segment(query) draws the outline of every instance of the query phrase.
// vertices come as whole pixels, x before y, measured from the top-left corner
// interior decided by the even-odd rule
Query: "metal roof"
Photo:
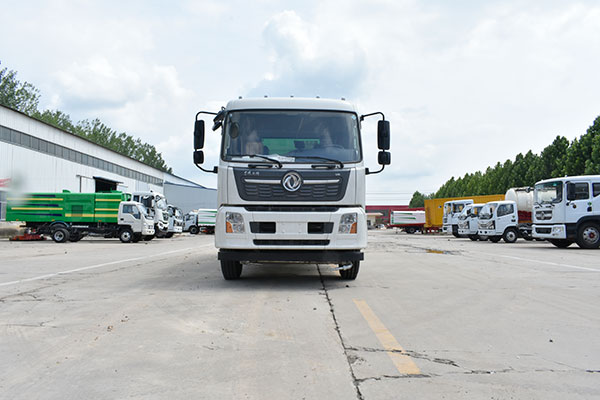
[[[357,113],[356,108],[350,103],[344,100],[325,99],[317,98],[297,98],[293,97],[285,98],[272,98],[267,97],[263,98],[253,98],[232,100],[227,103],[226,110],[269,109],[298,109],[319,110],[344,111]]]

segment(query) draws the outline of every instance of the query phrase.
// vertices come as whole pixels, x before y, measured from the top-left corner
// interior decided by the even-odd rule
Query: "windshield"
[[[459,217],[458,215],[459,220],[465,220],[470,214],[471,208],[469,207],[465,207],[459,215]]]
[[[476,206],[478,207],[473,207],[473,209],[471,211],[472,216],[473,216],[477,217],[479,214],[482,208],[482,206]]]
[[[560,180],[555,182],[551,182],[539,184],[535,185],[534,197],[534,201],[536,204],[553,203],[560,203],[562,200],[563,184]]]
[[[444,204],[443,215],[445,216],[449,215],[451,213],[451,209],[452,207],[451,203],[446,203]]]
[[[262,110],[258,111],[233,111],[228,114],[224,125],[223,136],[222,158],[227,161],[240,157],[256,155],[268,156],[272,158],[283,157],[290,157],[289,162],[306,162],[312,158],[312,161],[339,162],[360,162],[362,157],[357,116],[353,113],[343,112],[321,111]]]
[[[479,213],[479,219],[487,220],[492,218],[496,205],[497,204],[487,204],[483,206],[482,207]]]
[[[164,198],[157,196],[156,199],[156,204],[159,209],[166,210],[167,208],[167,204]]]

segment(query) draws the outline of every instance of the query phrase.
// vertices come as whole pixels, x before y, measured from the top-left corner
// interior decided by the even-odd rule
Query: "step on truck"
[[[50,235],[55,242],[60,243],[68,241],[76,242],[88,235],[99,235],[109,238],[117,237],[124,243],[140,241],[144,236],[154,235],[154,226],[153,219],[146,213],[146,209],[139,202],[129,201],[130,195],[121,192],[99,193],[72,193],[66,190],[61,193],[30,193],[14,197],[9,197],[7,208],[7,221],[23,221],[31,233]]]
[[[463,210],[466,205],[472,204],[475,202],[471,199],[464,200],[455,200],[449,201],[444,203],[443,210],[443,224],[442,229],[443,233],[451,234],[456,237],[460,237],[458,230],[458,217]]]
[[[381,172],[391,161],[389,123],[381,112],[360,115],[352,105],[344,100],[296,98],[234,99],[217,113],[201,111],[196,115],[194,135],[194,163],[204,171],[218,174],[218,205],[215,230],[215,241],[224,279],[236,279],[240,277],[243,265],[249,263],[313,263],[336,264],[342,279],[355,279],[364,256],[362,250],[367,246],[367,229],[365,207],[365,175]],[[364,164],[361,131],[362,119],[380,114],[377,132],[379,171],[370,171]],[[211,169],[203,169],[205,125],[202,114],[214,115],[212,130],[221,130],[221,140],[219,165]]]
[[[534,193],[533,220],[533,237],[537,239],[546,239],[554,245],[560,248],[565,248],[576,242],[580,248],[593,249],[600,247],[600,175],[590,175],[588,176],[574,176],[544,180],[535,184]]]

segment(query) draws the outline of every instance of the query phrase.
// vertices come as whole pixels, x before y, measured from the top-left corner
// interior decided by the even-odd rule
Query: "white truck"
[[[155,235],[151,236],[145,236],[144,240],[151,240],[154,236],[159,237],[165,237],[167,233],[169,224],[168,205],[165,196],[152,190],[150,191],[141,191],[132,193],[132,200],[142,203],[147,208],[147,214],[153,217],[155,229]]]
[[[478,221],[478,236],[488,236],[490,241],[496,243],[503,239],[508,243],[515,243],[519,235],[517,227],[518,223],[518,215],[516,203],[513,201],[493,201],[485,204],[480,211]]]
[[[141,203],[133,201],[129,201],[125,202],[121,202],[119,206],[118,219],[118,223],[120,227],[119,232],[119,239],[124,243],[133,242],[137,242],[147,236],[153,236],[155,232],[154,229],[154,220],[146,213],[146,209]]]
[[[367,246],[367,229],[365,207],[365,175],[372,173],[379,173],[391,162],[389,124],[381,112],[360,115],[352,105],[344,100],[334,100],[314,98],[260,98],[232,100],[217,113],[201,111],[196,115],[194,135],[194,162],[202,171],[218,173],[218,207],[215,231],[215,241],[223,275],[226,280],[240,278],[244,263],[312,263],[337,264],[342,279],[355,279],[364,256],[362,250]],[[364,164],[361,131],[362,119],[378,114],[382,116],[377,128],[380,170],[370,171]],[[198,118],[202,114],[214,114],[213,130],[221,129],[221,143],[219,165],[210,171],[199,166],[204,162],[204,120]]]
[[[473,199],[467,199],[465,200],[455,200],[449,201],[444,203],[443,212],[443,221],[442,232],[444,233],[451,234],[456,237],[460,237],[458,230],[458,217],[463,210],[466,205],[473,204]]]
[[[184,217],[182,211],[178,208],[174,206],[169,204],[167,207],[168,213],[168,225],[167,232],[165,235],[166,238],[171,238],[176,233],[183,233]]]
[[[413,234],[418,231],[422,231],[425,224],[425,211],[393,211],[392,213],[390,226],[404,230],[407,234]]]
[[[472,203],[474,204],[469,204],[464,207],[462,212],[458,215],[458,232],[459,236],[463,236],[475,241],[479,239],[484,240],[488,239],[484,236],[480,237],[478,234],[478,217],[481,210],[484,204],[480,203]]]
[[[565,248],[576,242],[579,247],[589,249],[600,247],[600,175],[590,175],[588,176],[574,176],[544,180],[536,183],[534,190],[533,223],[533,238],[546,239],[559,248]]]
[[[190,232],[190,234],[197,234],[201,232],[209,234],[214,234],[216,219],[217,209],[199,209],[189,212],[185,217],[184,226],[183,230],[186,232]]]

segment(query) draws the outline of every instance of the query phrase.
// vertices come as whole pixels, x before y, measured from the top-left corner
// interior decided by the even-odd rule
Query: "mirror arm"
[[[196,115],[195,119],[198,120],[199,115],[202,114],[217,115],[217,113],[206,111],[199,111]]]
[[[360,116],[360,121],[362,121],[367,117],[369,117],[375,115],[381,115],[383,120],[385,121],[385,117],[383,113],[381,112],[373,112],[375,113],[365,114]]]
[[[365,173],[365,175],[376,174],[380,173],[385,169],[385,165],[382,165],[381,169],[377,171],[373,171],[373,172],[368,169],[370,168],[366,168]]]
[[[204,172],[211,173],[218,173],[218,167],[216,166],[211,170],[204,169],[204,168],[197,164],[194,164],[195,166]]]

